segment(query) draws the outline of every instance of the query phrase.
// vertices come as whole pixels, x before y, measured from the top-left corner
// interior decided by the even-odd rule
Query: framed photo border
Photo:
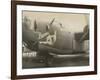
[[[54,77],[68,76],[72,76],[85,75],[90,75],[97,74],[97,6],[95,5],[88,5],[76,4],[72,4],[56,3],[41,2],[25,1],[11,1],[11,78],[12,80],[19,79],[24,79],[39,78]],[[17,5],[28,5],[39,6],[43,6],[56,7],[75,8],[90,9],[94,9],[94,71],[78,72],[63,73],[59,73],[45,74],[41,74],[31,75],[33,74],[29,75],[17,75],[17,44],[16,46],[17,42],[17,28],[16,24],[17,26],[16,20],[17,22],[17,15],[16,17],[17,11]]]

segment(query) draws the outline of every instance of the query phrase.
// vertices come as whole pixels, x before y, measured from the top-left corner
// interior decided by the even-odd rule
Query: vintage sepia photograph
[[[13,80],[18,79],[42,78],[49,77],[72,76],[79,75],[84,75],[97,74],[97,6],[93,5],[85,5],[71,4],[51,3],[42,2],[20,1],[12,1],[11,14],[12,15],[11,20],[11,71],[11,77]]]
[[[40,12],[30,11],[26,10],[28,11],[22,11],[22,67],[23,69],[32,68],[39,68],[58,67],[65,67],[84,66],[89,66],[89,28],[90,28],[89,23],[89,14],[82,13],[78,13],[56,12]]]

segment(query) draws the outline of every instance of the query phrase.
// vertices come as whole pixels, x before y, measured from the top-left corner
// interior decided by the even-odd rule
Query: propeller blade
[[[55,19],[55,17],[50,23],[49,25],[52,25]]]
[[[37,24],[35,19],[34,24],[34,29],[36,32],[37,28]]]

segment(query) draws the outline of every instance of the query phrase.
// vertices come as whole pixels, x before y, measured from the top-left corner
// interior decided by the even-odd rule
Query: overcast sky
[[[23,11],[22,15],[24,16],[22,17],[27,16],[32,22],[33,23],[35,19],[38,21],[45,21],[50,22],[54,17],[55,19],[55,21],[58,22],[62,23],[63,27],[64,25],[65,30],[72,32],[82,32],[84,27],[86,26],[84,25],[87,25],[89,21],[88,22],[89,18],[88,20],[89,16],[88,14],[82,14],[68,13],[61,13],[47,12],[41,12],[27,11]],[[33,25],[32,23],[31,26]]]

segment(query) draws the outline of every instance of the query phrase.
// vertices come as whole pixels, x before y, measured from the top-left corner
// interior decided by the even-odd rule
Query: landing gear
[[[38,53],[38,57],[40,57],[40,61],[38,62],[43,63],[45,63],[45,67],[51,67],[52,66],[53,56],[48,53],[50,52],[46,51],[41,51],[39,52]]]

